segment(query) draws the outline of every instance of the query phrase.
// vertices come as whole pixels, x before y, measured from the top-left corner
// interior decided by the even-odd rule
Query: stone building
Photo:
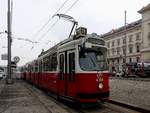
[[[109,64],[116,65],[118,65],[124,63],[137,62],[146,61],[150,61],[150,4],[147,5],[147,6],[138,11],[141,15],[142,13],[142,19],[136,21],[126,25],[117,29],[114,29],[107,33],[102,35],[101,37],[105,39],[106,43],[106,45],[108,48],[108,60]]]
[[[142,13],[142,24],[141,28],[142,34],[142,43],[141,56],[141,60],[145,61],[149,61],[150,59],[150,4],[148,5],[147,6],[142,8],[142,9],[138,11],[141,15]]]

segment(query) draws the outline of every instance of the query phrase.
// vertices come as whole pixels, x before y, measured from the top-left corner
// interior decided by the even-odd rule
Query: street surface
[[[64,109],[62,108],[54,102],[46,98],[46,96],[39,92],[38,95],[35,93],[34,92],[34,88],[30,87],[32,86],[29,87],[29,85],[21,81],[16,81],[14,84],[10,85],[5,85],[3,89],[1,90],[0,97],[0,113],[69,113]],[[32,90],[30,89],[32,88]]]
[[[119,102],[121,102],[138,107],[145,109],[150,110],[150,78],[115,78],[111,77],[110,80],[110,98],[115,100]]]
[[[39,89],[21,80],[18,80],[13,83],[15,84],[9,85],[4,85],[5,81],[0,81],[0,113],[139,113],[129,109],[115,105],[111,104],[106,102],[106,103],[97,104],[97,106],[88,108],[82,108],[78,107],[75,105],[71,105],[70,103],[66,102],[60,102],[55,99]]]

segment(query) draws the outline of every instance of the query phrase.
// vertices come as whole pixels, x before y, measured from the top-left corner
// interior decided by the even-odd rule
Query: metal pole
[[[8,31],[8,64],[7,67],[8,65],[7,70],[7,84],[12,84],[11,71],[11,11],[10,6],[11,8],[10,1],[11,0],[8,0],[8,6],[7,19],[7,23],[8,21],[7,25],[8,29],[7,27]]]
[[[126,31],[127,33],[126,22],[126,9],[124,13],[125,13],[125,40],[127,41],[126,37],[127,38],[126,34],[127,35]],[[125,62],[123,63],[126,63],[126,54],[127,50],[126,45],[126,41],[125,44],[125,52],[124,56],[125,58]]]
[[[73,26],[69,35],[69,39],[70,38],[72,33],[75,26],[76,24],[77,26],[77,22],[75,21],[74,20]]]

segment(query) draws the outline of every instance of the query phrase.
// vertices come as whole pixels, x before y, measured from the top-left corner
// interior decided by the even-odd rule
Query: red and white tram
[[[24,67],[22,77],[26,80],[40,87],[52,92],[56,94],[58,98],[63,98],[68,99],[74,101],[85,103],[88,102],[96,102],[99,100],[108,100],[109,96],[109,74],[107,70],[107,63],[106,59],[107,49],[105,46],[105,44],[104,40],[97,35],[95,34],[86,34],[86,29],[82,27],[79,27],[76,34],[70,38],[63,41],[46,51],[44,51],[39,55],[37,59],[31,62],[27,63]]]

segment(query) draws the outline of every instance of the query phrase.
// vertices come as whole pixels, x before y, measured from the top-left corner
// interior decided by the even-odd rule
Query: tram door
[[[67,86],[68,90],[68,96],[73,97],[75,97],[76,93],[75,80],[76,79],[75,76],[75,51],[68,51],[67,56],[68,56],[67,59],[67,63],[68,61],[67,66],[67,80],[68,88]]]
[[[58,86],[58,93],[61,95],[68,96],[72,96],[76,94],[74,94],[75,90],[75,83],[74,85],[75,77],[75,52],[71,51],[66,51],[60,54],[59,55],[59,75],[58,79],[59,77]]]
[[[67,65],[66,60],[66,56],[67,58],[66,52],[62,52],[64,53],[60,53],[59,56],[59,73],[58,77],[59,75],[58,80],[58,91],[59,95],[65,95],[63,96],[67,95],[67,85],[66,78],[67,80],[66,73],[66,63]]]

